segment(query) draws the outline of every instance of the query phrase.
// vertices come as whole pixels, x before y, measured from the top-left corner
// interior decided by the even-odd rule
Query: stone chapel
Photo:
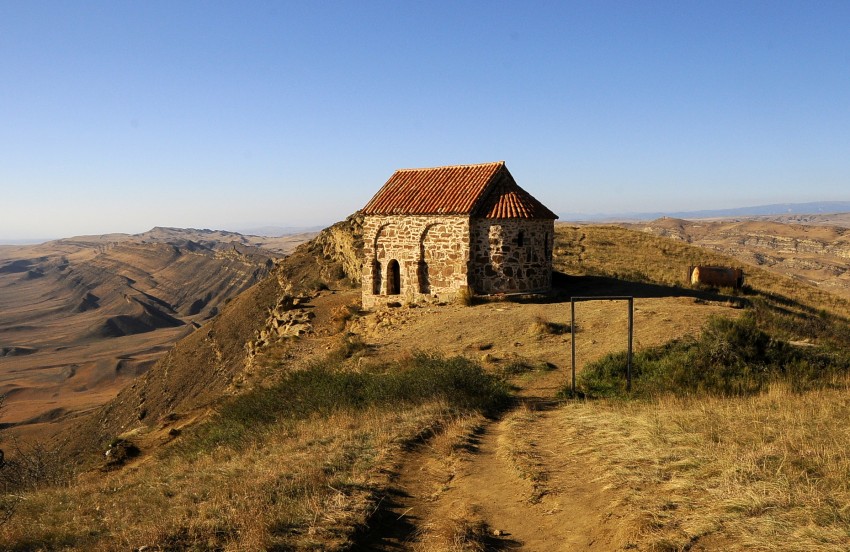
[[[397,170],[363,209],[364,256],[362,286],[362,301],[365,309],[391,302],[413,302],[421,300],[451,300],[462,290],[480,294],[545,292],[551,288],[552,258],[555,214],[518,185],[503,161],[491,163]]]

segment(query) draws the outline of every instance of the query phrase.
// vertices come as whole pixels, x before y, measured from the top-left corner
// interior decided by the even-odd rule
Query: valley
[[[28,246],[0,246],[0,392],[7,397],[3,423],[18,425],[14,430],[18,435],[56,433],[62,426],[61,422],[109,401],[127,383],[144,372],[177,341],[217,314],[224,304],[268,274],[276,258],[290,251],[309,236],[274,238],[247,237],[225,232],[157,228],[139,235],[83,236]]]

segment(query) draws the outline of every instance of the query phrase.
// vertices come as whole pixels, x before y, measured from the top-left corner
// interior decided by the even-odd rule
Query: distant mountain
[[[51,240],[53,238],[34,239],[21,238],[17,239],[0,239],[0,245],[30,245],[43,243]]]
[[[37,426],[47,412],[61,413],[61,419],[97,406],[110,398],[133,377],[146,371],[178,340],[203,325],[243,291],[264,280],[280,258],[292,252],[307,236],[267,238],[220,231],[158,227],[136,235],[117,233],[66,238],[33,245],[0,245],[0,394],[8,398],[3,422]]]
[[[317,233],[325,227],[323,226],[264,226],[252,228],[238,229],[238,232],[245,235],[272,237],[279,237],[311,233]]]
[[[850,212],[850,201],[831,201],[829,202],[787,203],[735,208],[710,210],[658,212],[593,214],[573,213],[565,213],[560,215],[561,221],[620,221],[653,220],[663,217],[668,217],[686,219],[697,219],[739,217],[781,215],[803,215]]]

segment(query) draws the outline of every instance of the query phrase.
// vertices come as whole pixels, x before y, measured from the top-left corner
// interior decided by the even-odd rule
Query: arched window
[[[373,295],[381,295],[382,270],[381,263],[376,259],[373,261],[372,274],[373,279],[372,284],[372,291]]]
[[[517,246],[519,247],[523,247],[525,243],[524,236],[524,231],[520,230],[517,235]]]
[[[418,273],[419,293],[426,294],[430,293],[430,284],[429,280],[428,265],[424,259],[418,262]]]
[[[400,294],[401,288],[400,270],[398,261],[394,259],[389,261],[387,269],[387,295],[396,295]]]

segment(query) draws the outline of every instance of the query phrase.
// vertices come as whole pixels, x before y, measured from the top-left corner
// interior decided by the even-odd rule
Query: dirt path
[[[627,544],[610,506],[616,498],[597,481],[595,466],[585,465],[580,457],[565,456],[554,452],[563,448],[552,399],[563,377],[563,372],[551,372],[531,380],[520,392],[520,404],[497,420],[479,420],[475,423],[460,423],[414,448],[405,458],[395,475],[393,488],[383,502],[374,533],[362,542],[359,550],[465,550],[464,545],[474,543],[488,550],[522,550],[545,551],[578,550],[615,550]]]
[[[580,456],[565,456],[558,453],[562,436],[556,427],[552,400],[564,375],[556,372],[537,379],[521,391],[522,403],[518,408],[488,426],[482,436],[479,453],[470,457],[452,488],[445,493],[442,502],[475,505],[492,531],[501,533],[521,549],[539,551],[574,550],[610,550],[619,548],[616,525],[608,522],[612,517],[608,506],[614,498],[595,479],[595,467],[585,464]]]

